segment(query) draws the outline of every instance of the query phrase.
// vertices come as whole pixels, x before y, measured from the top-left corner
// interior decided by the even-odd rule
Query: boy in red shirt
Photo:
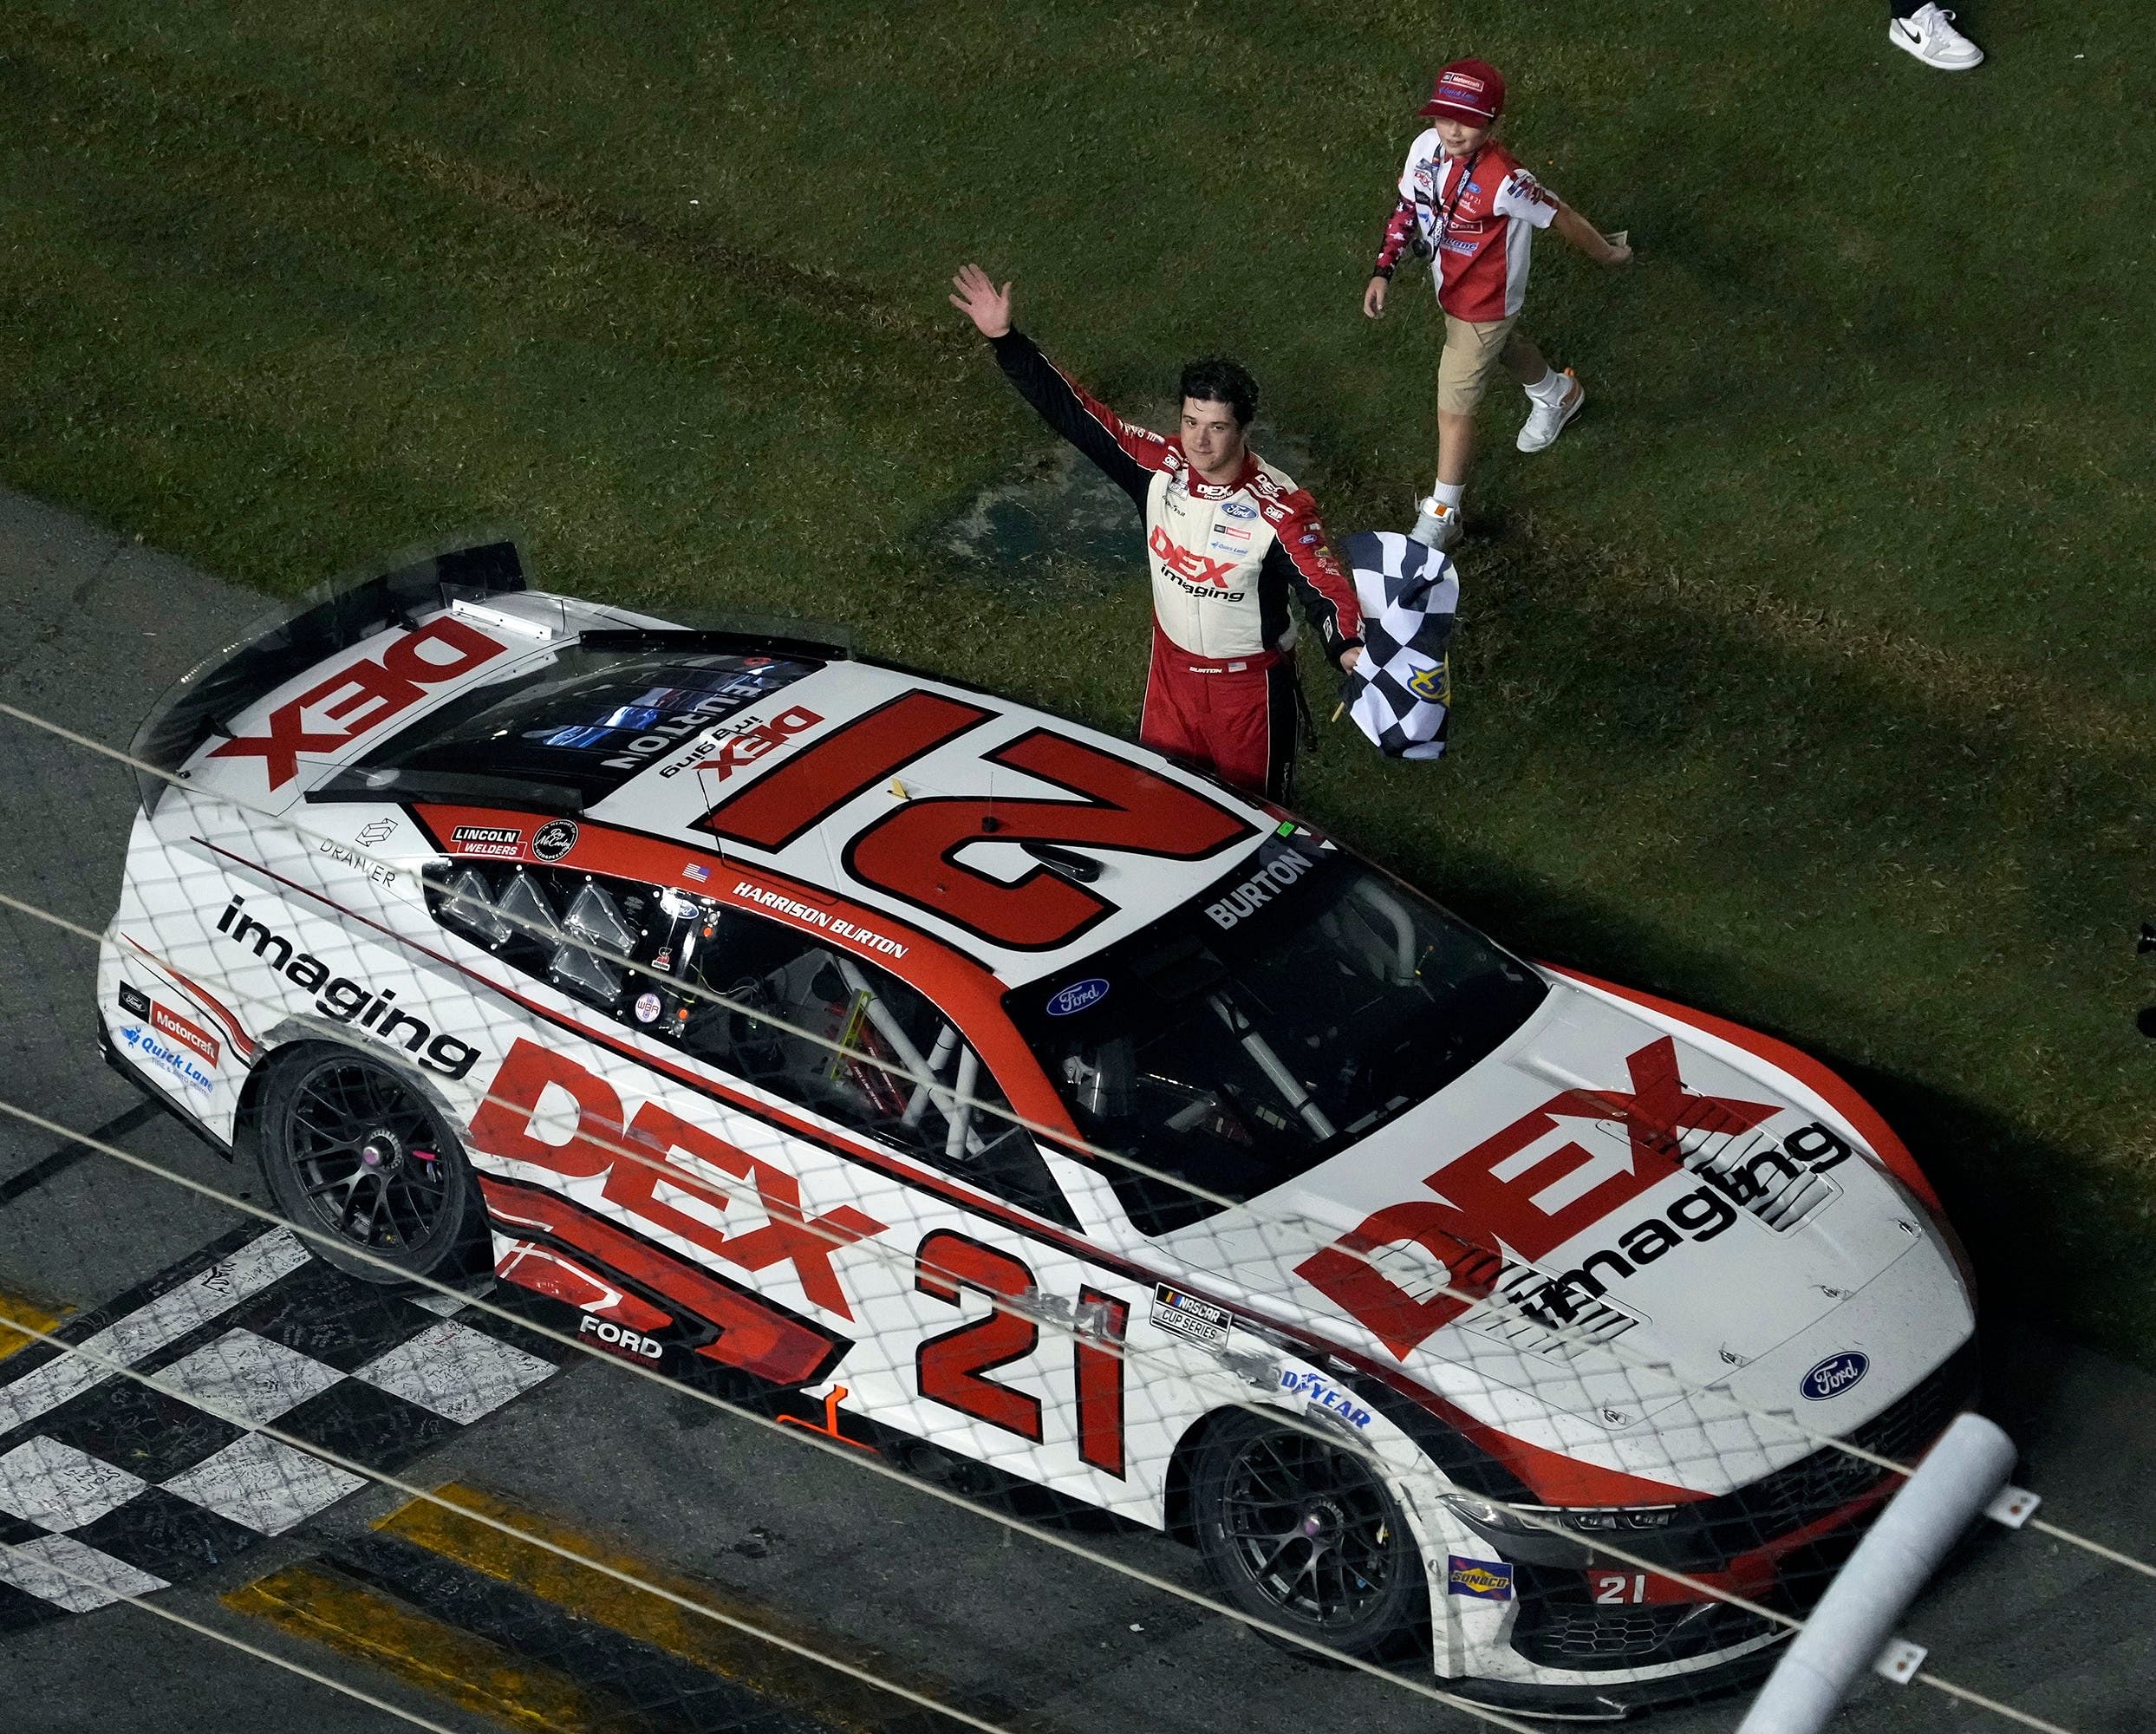
[[[1491,134],[1505,102],[1505,81],[1497,68],[1469,58],[1444,67],[1420,114],[1432,121],[1409,150],[1394,209],[1363,303],[1367,317],[1381,316],[1396,263],[1410,242],[1430,253],[1446,332],[1438,378],[1438,464],[1435,489],[1420,505],[1413,537],[1436,549],[1450,547],[1462,531],[1461,501],[1473,453],[1475,415],[1492,370],[1500,364],[1525,388],[1532,408],[1516,443],[1523,453],[1546,449],[1584,403],[1584,389],[1571,371],[1556,372],[1516,324],[1524,297],[1534,231],[1549,226],[1591,257],[1613,267],[1628,264],[1633,254],[1621,236],[1612,240],[1543,188]]]

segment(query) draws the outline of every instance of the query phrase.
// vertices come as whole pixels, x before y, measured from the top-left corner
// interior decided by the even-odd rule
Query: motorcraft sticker
[[[1224,1344],[1233,1318],[1228,1310],[1200,1300],[1167,1283],[1156,1284],[1150,1314],[1155,1324],[1202,1347]]]
[[[191,1049],[208,1065],[216,1066],[221,1048],[218,1040],[200,1026],[160,1003],[153,1002],[150,1020],[152,1026],[159,1033]]]
[[[1448,1555],[1447,1594],[1501,1601],[1514,1600],[1513,1567],[1508,1562],[1484,1561]]]
[[[124,1015],[151,1027],[151,1031],[123,1030],[123,1038],[141,1054],[198,1088],[208,1090],[212,1080],[181,1056],[170,1052],[165,1044],[173,1043],[190,1050],[209,1066],[218,1064],[222,1046],[218,1038],[196,1022],[151,997],[125,980],[118,984],[117,1001]]]

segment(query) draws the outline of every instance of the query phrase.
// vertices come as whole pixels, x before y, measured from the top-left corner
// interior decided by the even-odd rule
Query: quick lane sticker
[[[1226,1309],[1202,1300],[1165,1283],[1156,1285],[1150,1314],[1154,1324],[1195,1344],[1208,1346],[1223,1344],[1227,1340],[1233,1315]]]

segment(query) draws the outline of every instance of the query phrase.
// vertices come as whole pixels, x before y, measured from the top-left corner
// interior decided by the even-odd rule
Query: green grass
[[[2156,254],[2132,139],[2151,98],[2130,0],[1978,18],[1990,66],[1946,79],[1894,53],[1865,7],[1664,5],[1481,6],[1470,44],[1421,7],[765,7],[507,5],[134,3],[42,3],[0,12],[0,473],[266,590],[290,590],[376,553],[479,523],[519,525],[544,580],[658,608],[735,605],[850,621],[869,646],[1115,727],[1134,716],[1146,606],[1139,584],[1002,585],[943,554],[934,528],[1044,439],[941,298],[962,258],[1018,277],[1026,325],[1111,397],[1150,409],[1183,355],[1224,346],[1251,362],[1336,529],[1395,522],[1427,471],[1435,318],[1406,273],[1381,325],[1354,310],[1422,80],[1470,47],[1512,74],[1514,147],[1560,192],[1642,250],[1625,277],[1540,244],[1528,324],[1594,391],[1591,412],[1546,456],[1511,452],[1518,400],[1495,393],[1473,494],[1456,757],[1440,768],[1388,766],[1336,734],[1305,782],[1312,813],[1521,945],[1775,1029],[1847,1068],[1905,1128],[1970,1235],[1994,1292],[2043,1307],[2092,1340],[2145,1359],[2156,1329],[2156,1152],[2130,932],[2155,907],[2146,767],[2156,737],[2146,406],[2156,398]]]

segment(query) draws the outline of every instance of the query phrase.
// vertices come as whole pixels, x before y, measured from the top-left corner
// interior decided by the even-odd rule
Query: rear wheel
[[[262,1175],[282,1215],[328,1240],[303,1236],[310,1250],[362,1278],[389,1284],[410,1276],[455,1277],[471,1268],[484,1235],[484,1210],[462,1147],[426,1095],[396,1068],[353,1049],[322,1045],[296,1052],[266,1081],[254,1130]]]
[[[1358,1657],[1392,1659],[1417,1641],[1428,1618],[1425,1582],[1416,1543],[1384,1478],[1365,1457],[1346,1446],[1247,1412],[1224,1418],[1205,1441],[1192,1470],[1193,1513],[1200,1550],[1224,1592],[1235,1605],[1270,1624]]]

